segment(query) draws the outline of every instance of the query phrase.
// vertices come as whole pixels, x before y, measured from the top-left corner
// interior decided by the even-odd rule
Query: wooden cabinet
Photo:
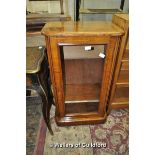
[[[118,55],[118,51],[122,35],[124,35],[124,31],[118,26],[111,22],[75,22],[70,21],[66,22],[55,22],[47,23],[42,30],[42,32],[45,36],[47,49],[48,59],[50,67],[50,74],[52,82],[52,91],[53,91],[56,108],[55,118],[58,125],[71,125],[86,124],[103,123],[106,119],[107,114],[106,109],[108,102],[109,94],[113,76],[116,60]],[[124,63],[124,69],[126,66]]]
[[[108,108],[108,112],[112,111],[111,110],[111,109],[120,108],[128,108],[129,104],[129,37],[128,39],[129,31],[129,19],[128,14],[115,14],[113,17],[113,23],[117,25],[124,30],[125,34],[122,38],[122,39],[119,50],[119,54],[117,59],[114,73],[113,78],[110,94]]]

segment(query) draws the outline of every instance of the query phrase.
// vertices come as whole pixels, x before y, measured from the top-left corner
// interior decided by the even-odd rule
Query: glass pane
[[[60,51],[61,55],[61,59],[63,79],[64,85],[65,101],[66,113],[74,113],[93,112],[97,112],[98,110],[98,106],[99,102],[101,85],[103,73],[103,69],[105,58],[103,58],[103,57],[105,53],[105,45],[85,45],[87,46],[79,45],[76,45],[72,46],[61,46]]]

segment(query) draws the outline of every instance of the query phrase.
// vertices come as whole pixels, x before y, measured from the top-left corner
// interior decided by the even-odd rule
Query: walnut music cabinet
[[[121,39],[124,34],[123,30],[112,22],[94,21],[77,22],[69,21],[59,22],[50,22],[45,25],[42,30],[42,34],[45,35],[46,44],[49,64],[50,66],[50,75],[52,82],[52,90],[54,97],[55,104],[56,108],[55,119],[58,125],[62,126],[67,125],[72,125],[89,124],[102,123],[106,120],[107,114],[106,108],[108,103],[109,93],[116,61],[119,52],[119,46]]]

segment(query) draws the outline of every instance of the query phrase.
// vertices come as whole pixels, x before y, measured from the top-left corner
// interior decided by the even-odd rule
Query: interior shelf
[[[100,88],[100,84],[68,84],[67,86],[66,84],[65,99],[65,103],[69,103],[90,102],[99,102]]]
[[[98,111],[99,97],[100,89],[100,85],[98,84],[68,84],[70,85],[66,85],[65,102],[65,108],[67,116],[68,114],[85,113],[97,112]]]
[[[117,86],[118,87],[125,87],[129,86],[129,71],[127,70],[120,70],[120,72],[117,83],[116,82]]]
[[[122,10],[120,9],[92,9],[86,8],[88,9],[84,8],[86,9],[80,9],[80,13],[83,14],[111,14],[118,13],[122,13]]]
[[[115,93],[112,103],[113,105],[116,104],[128,104],[129,102],[129,87],[117,87]]]
[[[126,48],[123,55],[123,60],[129,60],[129,42],[128,40],[126,47]]]
[[[122,60],[121,70],[129,70],[129,60]]]
[[[128,60],[129,58],[129,50],[130,49],[126,48],[124,53],[123,56],[123,60]]]
[[[98,110],[98,102],[87,102],[83,103],[75,103],[65,104],[66,114],[71,114],[80,113],[84,113],[97,112]]]

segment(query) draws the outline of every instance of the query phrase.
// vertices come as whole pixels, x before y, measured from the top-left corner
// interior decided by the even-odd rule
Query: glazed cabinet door
[[[106,115],[106,106],[110,89],[113,72],[119,44],[120,38],[116,36],[112,37],[108,36],[98,37],[85,36],[85,37],[57,37],[46,38],[49,43],[48,47],[48,57],[50,66],[52,83],[52,88],[54,95],[56,107],[56,120],[59,125],[72,125],[81,124],[100,123],[105,121]]]

